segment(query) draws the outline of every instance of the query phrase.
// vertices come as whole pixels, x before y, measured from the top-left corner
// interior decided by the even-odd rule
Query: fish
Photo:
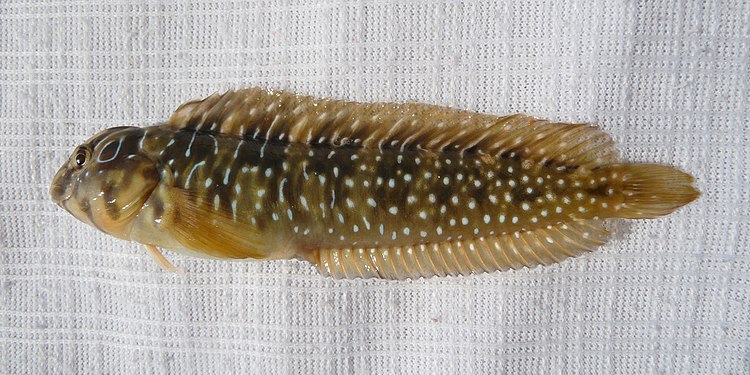
[[[146,127],[122,126],[102,130],[76,148],[51,181],[50,192],[52,200],[79,220],[111,236],[142,244],[164,270],[176,270],[159,249],[213,259],[250,260],[296,259],[312,263],[322,275],[338,279],[376,278],[397,280],[478,274],[552,265],[597,249],[611,237],[610,221],[622,219],[650,219],[667,215],[700,197],[691,175],[668,165],[622,162],[611,137],[594,125],[551,122],[522,114],[499,116],[422,103],[365,103],[312,97],[281,90],[248,87],[183,103],[165,122]]]

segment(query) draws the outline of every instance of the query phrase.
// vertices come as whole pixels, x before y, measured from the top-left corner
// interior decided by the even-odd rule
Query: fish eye
[[[75,162],[78,167],[82,167],[87,161],[89,157],[89,152],[85,149],[79,149],[76,154],[75,158]]]

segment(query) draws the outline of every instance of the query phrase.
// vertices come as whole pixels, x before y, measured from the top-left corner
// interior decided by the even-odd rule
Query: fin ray
[[[351,249],[319,249],[312,258],[321,273],[337,278],[371,278],[400,279],[450,275],[455,276],[527,267],[531,268],[540,265],[549,265],[594,249],[604,243],[610,234],[599,221],[584,220],[559,224],[550,228],[468,240],[389,248]]]
[[[197,203],[192,191],[176,188],[171,188],[169,192],[175,206],[181,208],[166,227],[177,240],[186,248],[204,253],[210,257],[239,259],[252,258],[260,259],[266,256],[261,251],[265,246],[258,240],[259,236],[252,227],[234,221],[231,212],[218,211],[207,205]]]

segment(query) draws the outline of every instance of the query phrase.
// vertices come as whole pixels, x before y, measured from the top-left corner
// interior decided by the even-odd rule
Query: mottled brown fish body
[[[550,264],[597,247],[609,236],[600,220],[608,218],[644,218],[665,215],[697,197],[691,177],[668,166],[619,163],[610,138],[588,125],[553,124],[522,116],[496,117],[419,104],[364,104],[308,98],[287,93],[254,89],[214,96],[181,106],[167,124],[144,128],[120,128],[95,143],[111,143],[103,153],[106,161],[116,144],[129,151],[110,160],[148,159],[158,177],[136,217],[116,231],[118,236],[146,244],[215,258],[305,259],[317,264],[321,272],[337,277],[369,277],[398,278],[471,273]],[[87,219],[90,224],[117,220]],[[89,193],[77,190],[78,197]],[[93,155],[98,145],[90,145]]]

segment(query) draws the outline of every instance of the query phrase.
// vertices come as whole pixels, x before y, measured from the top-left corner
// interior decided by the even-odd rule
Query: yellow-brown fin
[[[621,177],[622,204],[617,205],[612,213],[614,217],[635,219],[654,218],[668,214],[698,198],[701,193],[693,186],[694,178],[690,175],[670,166],[655,164],[614,164],[603,167],[607,174],[618,173]]]
[[[594,249],[606,242],[609,233],[599,221],[586,220],[570,222],[535,230],[498,236],[478,238],[469,240],[388,248],[358,248],[322,249],[312,252],[308,259],[312,258],[321,273],[338,279],[367,278],[400,279],[453,275],[465,275],[527,267],[531,268],[541,264],[549,265]]]
[[[156,246],[150,245],[144,245],[148,253],[162,270],[173,273],[183,274],[182,270],[173,265],[160,251]]]
[[[266,255],[261,251],[264,247],[260,235],[252,226],[234,221],[231,213],[224,210],[216,210],[213,205],[201,204],[191,191],[172,187],[169,192],[173,205],[179,209],[164,226],[182,245],[191,250],[203,253],[210,257],[221,258],[242,259],[249,258],[262,259]]]
[[[496,116],[425,104],[359,103],[297,95],[289,92],[253,88],[212,95],[203,100],[185,103],[176,110],[167,123],[170,129],[190,129],[228,134],[244,138],[270,142],[293,142],[309,144],[323,144],[335,147],[345,145],[369,148],[382,148],[415,149],[439,152],[478,152],[495,156],[515,154],[529,160],[540,162],[554,161],[561,164],[590,167],[617,161],[617,155],[610,137],[595,127],[585,124],[552,123],[523,115]]]

